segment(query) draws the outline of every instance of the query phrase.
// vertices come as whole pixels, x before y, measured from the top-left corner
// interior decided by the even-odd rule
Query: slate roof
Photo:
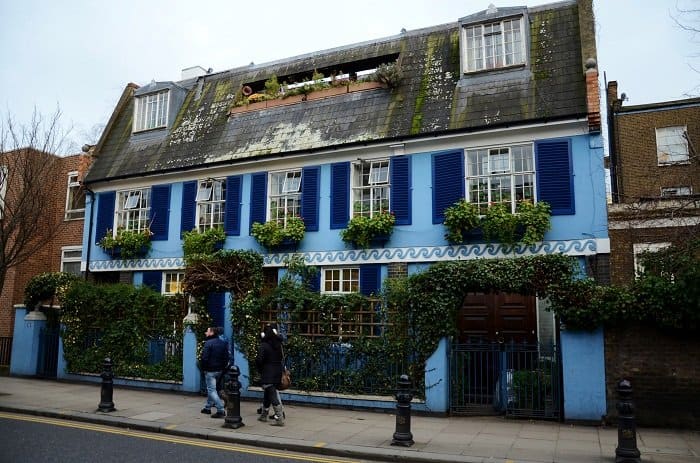
[[[231,163],[251,157],[303,152],[362,143],[396,141],[429,135],[481,130],[485,128],[582,117],[586,115],[585,83],[581,39],[579,28],[579,6],[575,0],[528,9],[530,39],[528,66],[519,68],[485,72],[462,76],[460,69],[459,22],[405,32],[400,35],[258,65],[237,68],[177,83],[188,91],[171,129],[132,134],[134,102],[132,85],[128,86],[98,146],[98,154],[86,179],[87,183]],[[272,75],[283,76],[326,68],[342,68],[343,63],[381,58],[385,56],[397,57],[403,73],[401,84],[393,89],[377,89],[228,116],[236,91],[246,83],[263,81]],[[477,14],[468,16],[472,20],[479,19]]]

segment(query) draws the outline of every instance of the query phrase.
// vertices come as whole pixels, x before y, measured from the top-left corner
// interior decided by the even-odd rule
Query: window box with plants
[[[392,212],[382,211],[371,216],[361,215],[357,215],[350,220],[346,229],[342,230],[340,234],[342,240],[346,242],[351,243],[356,247],[361,248],[367,248],[373,245],[378,245],[386,243],[392,234],[395,222],[395,216]]]
[[[287,247],[296,247],[303,238],[305,233],[305,225],[302,218],[297,216],[286,218],[286,224],[281,224],[275,220],[269,221],[262,224],[258,222],[254,222],[252,226],[251,234],[258,242],[262,246],[268,250],[278,250]]]
[[[127,230],[120,228],[115,234],[111,228],[107,230],[104,237],[99,241],[98,245],[106,252],[114,258],[120,258],[125,260],[143,257],[147,255],[151,247],[151,240],[152,232],[148,229],[137,231]]]
[[[185,258],[201,254],[209,255],[222,248],[226,237],[223,228],[219,227],[214,227],[200,232],[196,229],[183,233],[183,253]]]
[[[447,231],[445,238],[450,244],[460,244],[468,241],[484,239],[499,242],[510,246],[521,244],[528,246],[543,240],[545,234],[550,228],[550,207],[548,203],[541,201],[535,204],[528,200],[517,202],[516,213],[512,214],[510,203],[500,203],[489,205],[484,215],[480,215],[478,205],[462,199],[445,210],[445,219],[444,224]]]
[[[528,200],[517,202],[515,214],[511,213],[511,203],[501,203],[490,205],[482,219],[482,227],[484,231],[484,235],[487,240],[497,241],[510,246],[518,244],[529,246],[543,240],[545,234],[550,228],[550,207],[548,203],[541,201],[535,204]]]

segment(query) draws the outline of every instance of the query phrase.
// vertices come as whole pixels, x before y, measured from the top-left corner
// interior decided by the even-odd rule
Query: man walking
[[[205,381],[207,389],[207,400],[205,406],[200,412],[206,414],[211,414],[211,407],[215,405],[217,412],[211,415],[211,418],[221,418],[225,417],[224,404],[217,392],[217,381],[219,377],[228,364],[229,358],[227,343],[219,338],[214,327],[209,327],[205,333],[206,339],[201,355],[200,364],[205,376]]]

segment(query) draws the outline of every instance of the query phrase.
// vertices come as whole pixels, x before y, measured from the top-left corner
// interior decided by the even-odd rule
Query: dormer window
[[[473,72],[521,65],[525,63],[525,54],[523,34],[522,18],[513,18],[501,21],[467,26],[463,28],[464,51],[466,56],[464,60],[465,66],[464,72]]]
[[[164,127],[167,125],[169,101],[169,90],[166,90],[141,96],[135,99],[134,126],[133,132],[136,132]]]

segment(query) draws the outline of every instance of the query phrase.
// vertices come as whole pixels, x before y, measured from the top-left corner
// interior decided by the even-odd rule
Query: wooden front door
[[[470,293],[465,297],[458,315],[459,342],[482,341],[520,342],[537,343],[537,333],[535,305],[535,297],[516,294],[496,293]]]

